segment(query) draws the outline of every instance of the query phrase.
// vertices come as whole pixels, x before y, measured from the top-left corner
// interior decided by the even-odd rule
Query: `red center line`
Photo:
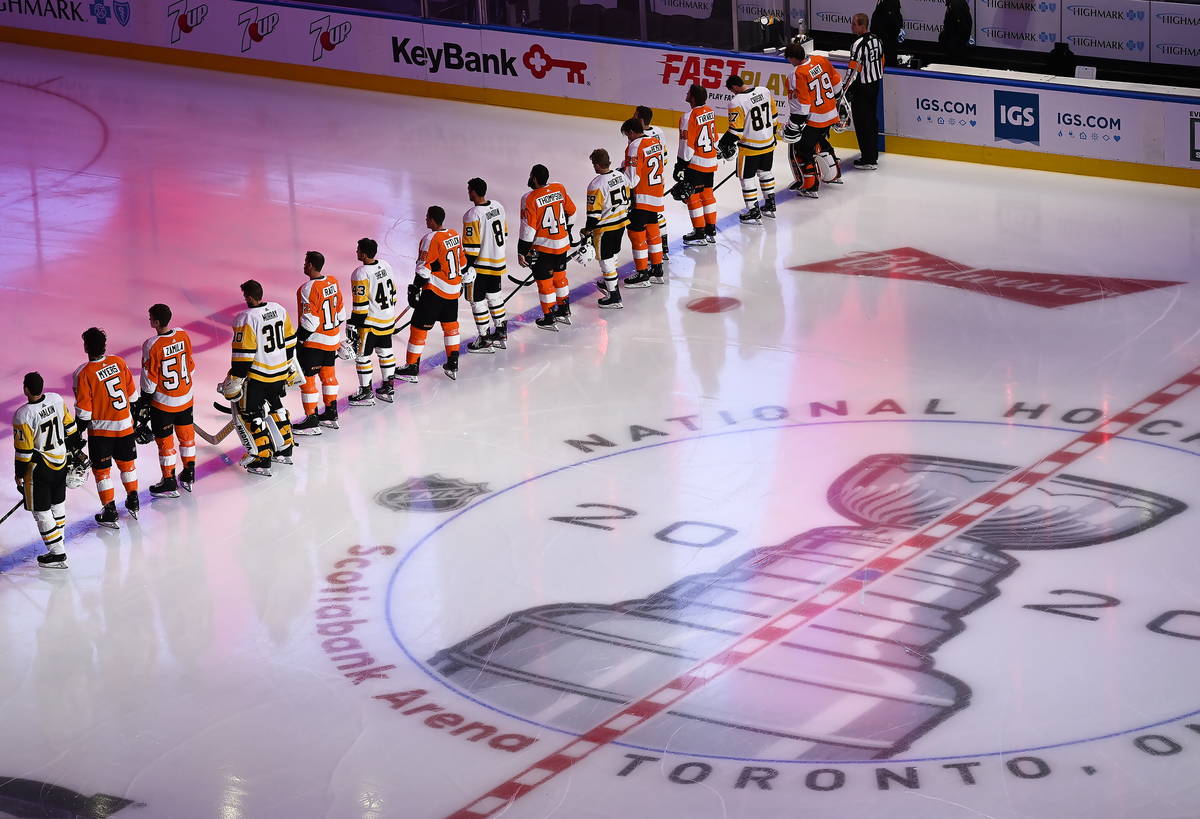
[[[1017,471],[985,491],[924,526],[880,556],[865,562],[820,590],[796,602],[760,626],[640,699],[633,701],[609,719],[577,737],[454,813],[447,819],[479,819],[492,816],[608,744],[629,733],[695,691],[769,647],[780,643],[795,631],[954,535],[970,528],[1025,491],[1045,481],[1054,474],[1200,386],[1200,366],[1031,465]]]

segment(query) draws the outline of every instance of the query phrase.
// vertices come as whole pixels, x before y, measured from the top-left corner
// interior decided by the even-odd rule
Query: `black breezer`
[[[412,326],[425,330],[431,329],[437,322],[458,322],[458,312],[459,300],[443,298],[430,289],[424,289],[421,294],[412,321]]]
[[[623,227],[605,231],[596,235],[594,242],[598,258],[603,259],[610,259],[614,257],[620,252],[625,231]]]
[[[67,467],[52,469],[36,456],[27,466],[24,478],[24,507],[26,511],[37,512],[49,512],[53,505],[65,503]]]
[[[168,411],[150,406],[150,418],[151,428],[155,439],[161,439],[173,434],[175,425],[194,425],[192,407],[176,411]]]
[[[771,172],[773,168],[774,152],[767,152],[760,154],[739,156],[739,178],[744,179],[754,178],[759,172]]]
[[[297,348],[297,359],[303,374],[307,377],[317,375],[322,367],[336,366],[336,351],[307,347],[302,345]]]
[[[473,286],[472,294],[475,302],[482,301],[487,295],[501,292],[502,288],[502,277],[498,275],[486,274],[478,271]]]
[[[532,268],[532,272],[536,281],[541,281],[552,279],[555,273],[566,269],[567,253],[553,253],[540,250]]]
[[[392,349],[393,345],[393,331],[389,329],[388,331],[381,333],[374,331],[361,331],[360,338],[360,349],[358,354],[361,356],[368,356],[378,349]]]
[[[711,171],[706,172],[687,167],[684,171],[684,181],[691,184],[696,191],[712,188],[714,183],[715,172]]]
[[[134,461],[136,457],[136,446],[135,435],[131,432],[120,436],[102,436],[91,434],[88,438],[88,449],[90,461],[94,469],[111,468],[113,458],[119,461]]]

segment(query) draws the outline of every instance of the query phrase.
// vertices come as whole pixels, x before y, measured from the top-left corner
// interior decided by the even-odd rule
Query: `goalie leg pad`
[[[831,153],[823,151],[816,154],[814,158],[815,166],[822,182],[832,182],[840,177],[840,169],[838,164]]]

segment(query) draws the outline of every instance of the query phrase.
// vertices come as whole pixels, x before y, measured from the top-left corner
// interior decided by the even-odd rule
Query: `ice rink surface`
[[[684,250],[685,210],[671,202],[668,285],[627,292],[623,311],[595,309],[596,266],[571,266],[575,323],[556,334],[516,326],[506,352],[464,358],[458,382],[441,375],[436,328],[420,384],[399,384],[396,404],[344,410],[341,430],[302,440],[294,464],[263,480],[238,469],[236,438],[202,450],[195,494],[150,502],[117,532],[90,524],[99,506],[92,483],[69,494],[68,572],[36,569],[36,527],[19,511],[0,530],[0,815],[192,819],[494,816],[514,819],[867,817],[1038,819],[1193,819],[1200,814],[1200,568],[1195,545],[1200,499],[1200,309],[1200,207],[1194,190],[885,155],[878,173],[850,171],[815,202],[782,196],[778,221],[741,227],[736,181],[721,189],[718,245]],[[229,325],[243,280],[253,277],[292,311],[305,250],[321,250],[344,285],[364,235],[407,277],[430,203],[465,212],[465,180],[480,174],[514,217],[530,164],[542,161],[582,204],[591,148],[623,149],[617,123],[298,84],[5,45],[0,63],[0,281],[7,330],[0,366],[4,420],[20,405],[20,375],[36,368],[62,393],[84,356],[78,334],[95,323],[136,370],[149,304],[166,301],[197,347],[197,422],[213,431],[225,421],[209,405],[228,365]],[[159,478],[153,445],[139,459],[142,490]],[[530,287],[508,304],[514,317],[537,306]],[[350,362],[340,365],[344,397],[355,377]],[[726,311],[699,312],[708,296]]]

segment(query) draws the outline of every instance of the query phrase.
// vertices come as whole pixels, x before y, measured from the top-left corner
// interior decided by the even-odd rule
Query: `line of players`
[[[248,453],[241,463],[250,473],[269,477],[273,462],[291,464],[295,434],[316,435],[338,427],[336,357],[355,357],[359,388],[348,400],[355,407],[393,400],[396,378],[416,383],[428,332],[440,322],[447,356],[444,374],[456,379],[460,352],[458,301],[465,294],[480,335],[466,347],[473,353],[492,353],[506,346],[507,322],[502,291],[508,230],[504,206],[488,198],[486,181],[473,177],[466,190],[473,206],[464,215],[462,235],[444,226],[445,210],[430,206],[407,301],[413,313],[404,366],[397,369],[391,341],[401,314],[395,274],[371,238],[360,239],[355,249],[359,265],[351,275],[352,309],[348,317],[339,282],[323,272],[325,256],[310,250],[303,261],[304,283],[297,292],[298,328],[282,305],[265,300],[262,285],[252,279],[240,285],[246,307],[234,321],[230,369],[219,390],[231,403],[235,426]],[[154,304],[147,314],[155,334],[143,344],[140,389],[123,359],[107,353],[105,332],[91,327],[82,336],[88,361],[74,373],[75,412],[33,372],[24,376],[25,403],[14,416],[15,475],[26,509],[32,511],[47,552],[37,558],[40,566],[65,567],[65,488],[82,484],[90,466],[102,504],[96,523],[118,529],[113,461],[126,494],[125,509],[135,519],[140,508],[135,444],[156,440],[162,479],[148,490],[156,497],[176,497],[194,483],[196,453],[192,381],[195,366],[189,334],[171,326],[172,312],[165,304]],[[587,188],[586,220],[578,246],[572,236],[576,207],[562,184],[552,183],[545,165],[533,165],[522,202],[517,261],[532,272],[543,314],[534,324],[550,332],[571,323],[567,258],[588,249],[598,257],[601,273],[599,308],[622,307],[616,260],[626,230],[630,236],[636,271],[623,282],[634,289],[664,282],[666,247],[663,211],[667,154],[649,109],[642,107],[619,127],[627,142],[623,165],[614,171],[608,151],[598,148],[589,157],[596,175]],[[687,203],[693,230],[682,238],[686,246],[716,243],[715,173],[719,160],[736,154],[746,208],[740,221],[753,224],[776,214],[772,165],[778,114],[773,94],[734,75],[725,84],[733,94],[727,115],[729,130],[717,141],[714,112],[701,85],[688,89],[671,194]],[[840,77],[824,57],[811,57],[796,43],[784,53],[796,68],[784,140],[789,141],[796,189],[814,194],[822,174],[816,167],[816,147],[828,148],[826,133],[836,120]],[[288,386],[300,385],[305,418],[293,426],[283,402]],[[378,360],[383,383],[372,392],[372,353]]]

